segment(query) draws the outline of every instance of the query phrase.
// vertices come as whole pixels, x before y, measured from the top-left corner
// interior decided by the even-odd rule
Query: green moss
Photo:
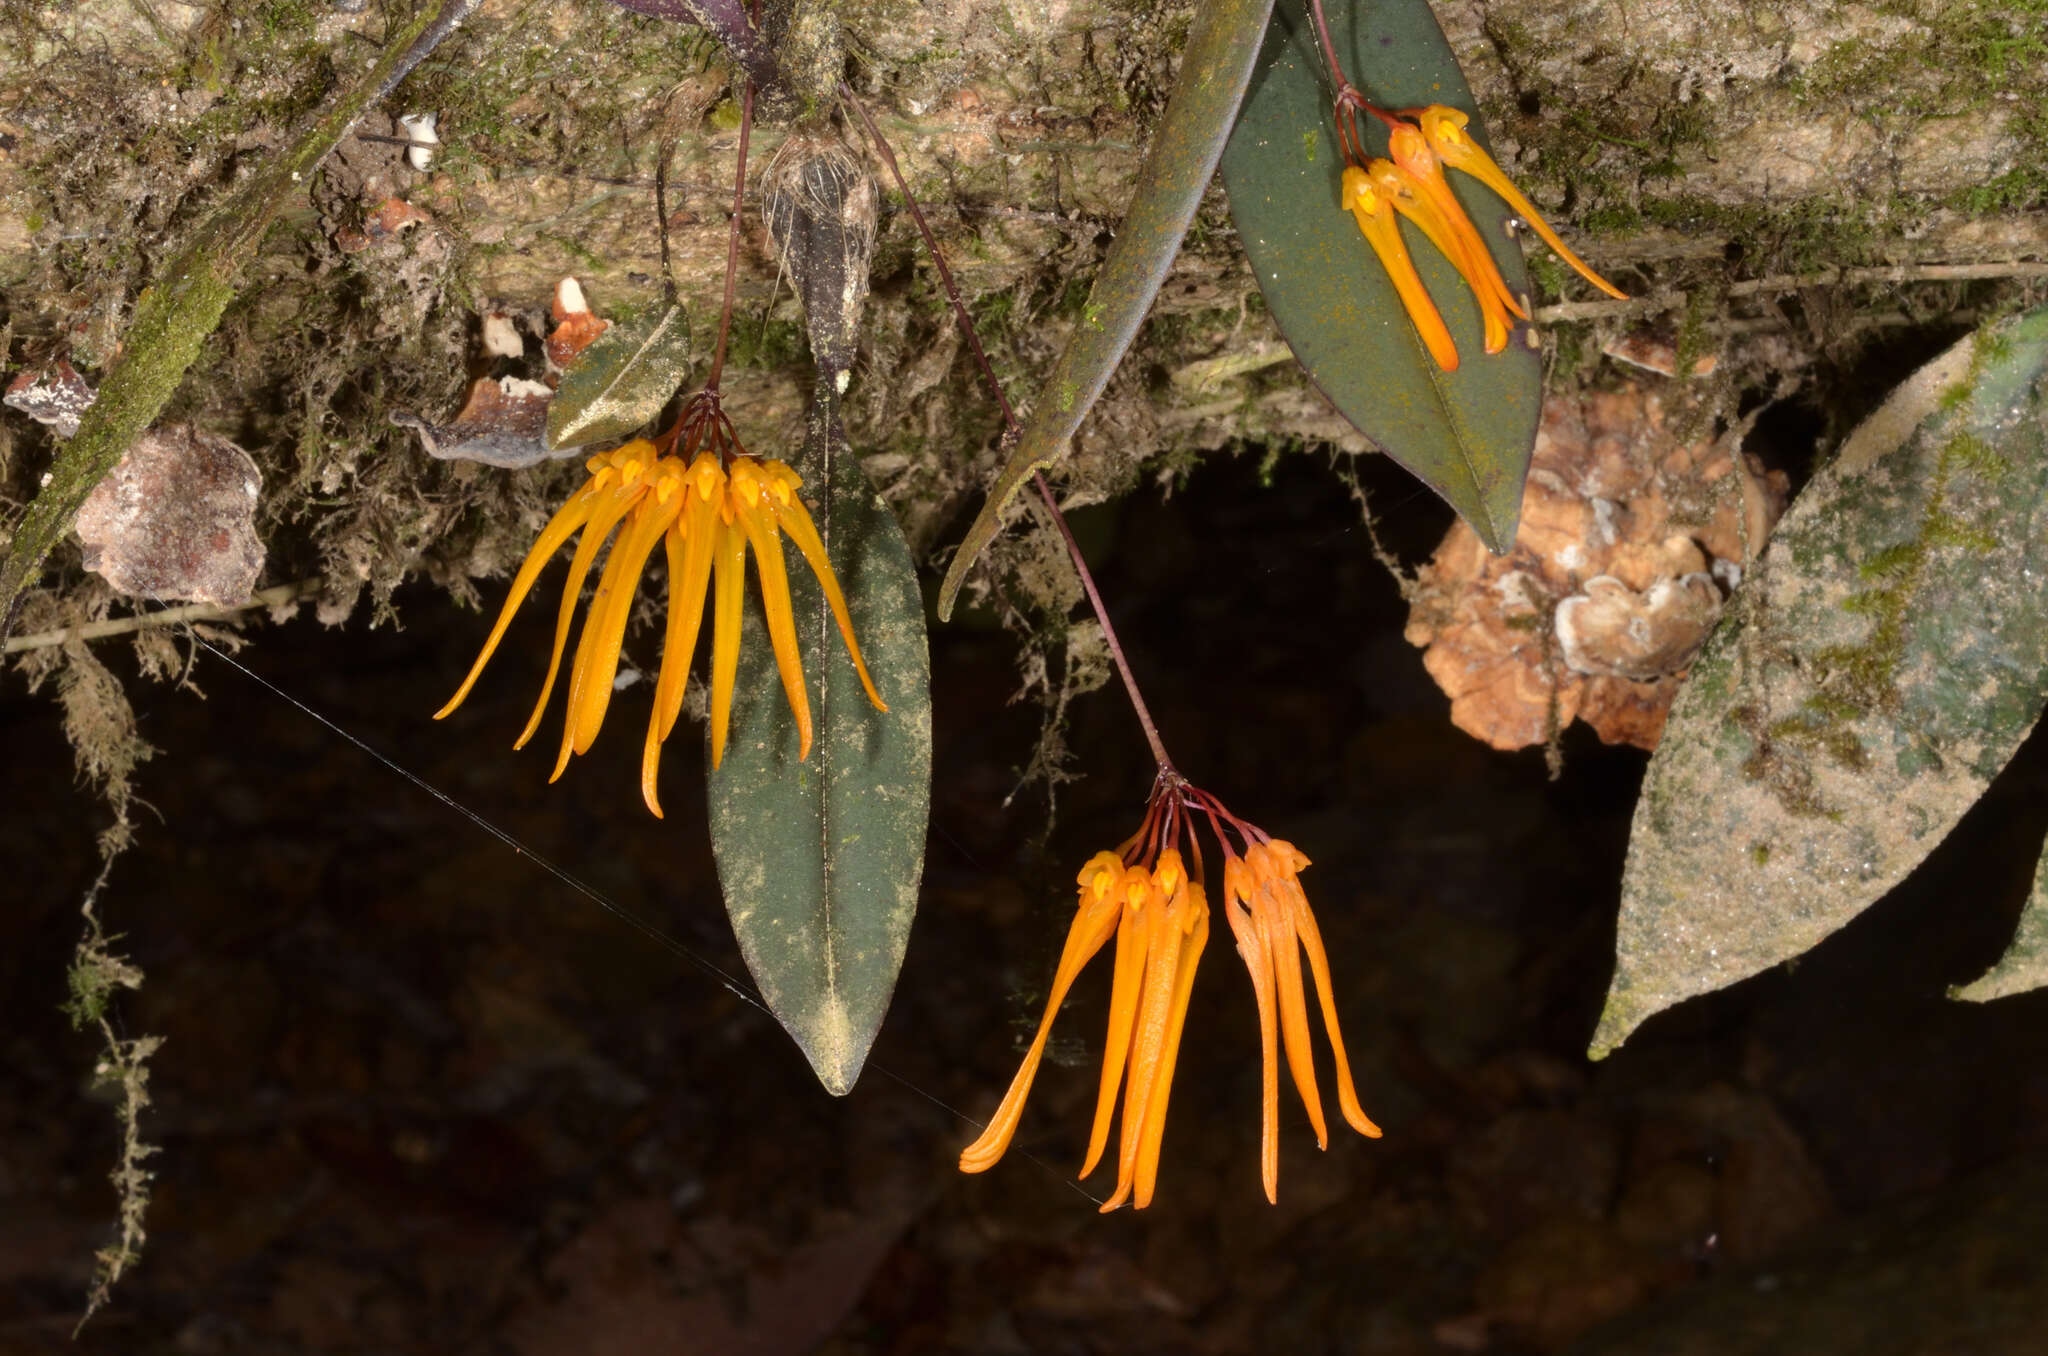
[[[1839,817],[1839,813],[1821,800],[1815,787],[1811,767],[1805,758],[1788,756],[1773,726],[1759,707],[1745,704],[1731,711],[1730,720],[1751,740],[1751,751],[1742,766],[1743,775],[1750,780],[1763,784],[1786,812],[1799,817]]]
[[[1979,553],[1992,551],[1999,545],[1995,534],[1961,519],[1947,504],[1954,475],[1995,471],[2002,463],[1995,453],[1972,434],[1957,431],[1944,442],[1932,470],[1927,504],[1913,537],[1874,554],[1859,567],[1859,577],[1871,585],[1842,599],[1842,610],[1871,620],[1870,630],[1859,644],[1826,647],[1813,656],[1817,690],[1804,704],[1801,714],[1773,724],[1766,733],[1778,739],[1822,750],[1851,767],[1861,767],[1864,752],[1851,727],[1859,719],[1896,710],[1901,701],[1896,679],[1907,650],[1908,624],[1922,587],[1930,552],[1942,548],[1958,548]],[[1960,384],[1966,391],[1975,385],[1971,379]]]
[[[799,364],[808,350],[804,327],[800,322],[768,318],[758,324],[751,324],[736,316],[728,341],[729,360],[740,367],[774,370]]]
[[[725,132],[736,131],[742,119],[743,110],[739,102],[730,98],[723,100],[713,108],[707,118],[708,125],[716,131]]]
[[[1675,343],[1675,369],[1681,381],[1689,381],[1699,358],[1711,348],[1707,332],[1707,320],[1722,309],[1722,299],[1705,288],[1696,288],[1688,295],[1686,307]]]
[[[2048,4],[2042,0],[1948,0],[1936,10],[1924,5],[1904,7],[1909,26],[1878,41],[1858,35],[1838,40],[1788,83],[1804,107],[1818,112],[1838,112],[1844,108],[1867,115],[1921,117],[1972,112],[2011,95],[2039,94],[2048,60]]]

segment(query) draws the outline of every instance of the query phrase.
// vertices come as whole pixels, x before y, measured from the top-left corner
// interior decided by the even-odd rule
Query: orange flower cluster
[[[1294,846],[1235,818],[1216,799],[1164,769],[1140,831],[1118,849],[1099,853],[1079,872],[1079,901],[1036,1037],[983,1134],[961,1154],[960,1169],[971,1174],[987,1170],[1003,1157],[1014,1137],[1056,1015],[1080,971],[1113,936],[1116,940],[1108,1028],[1096,1110],[1081,1178],[1091,1175],[1107,1147],[1112,1113],[1122,1089],[1117,1188],[1101,1209],[1148,1206],[1153,1198],[1173,1074],[1195,972],[1210,933],[1210,914],[1191,814],[1206,815],[1222,848],[1226,914],[1255,990],[1264,1057],[1262,1179],[1268,1200],[1278,1200],[1278,1049],[1283,1039],[1289,1068],[1322,1148],[1327,1135],[1313,1064],[1300,955],[1307,953],[1336,1067],[1340,1108],[1346,1121],[1369,1138],[1381,1135],[1360,1106],[1340,1035],[1326,952],[1296,873],[1309,862]],[[1178,846],[1184,842],[1195,861],[1192,874]],[[1246,845],[1240,856],[1232,836]]]
[[[658,818],[658,753],[681,712],[689,667],[709,597],[715,599],[710,683],[712,760],[717,767],[726,743],[739,656],[746,554],[752,548],[771,645],[799,733],[801,759],[811,750],[813,724],[802,670],[782,543],[785,534],[808,563],[823,591],[870,700],[878,710],[887,709],[866,671],[840,586],[814,523],[797,493],[802,480],[787,464],[753,457],[740,446],[714,402],[693,404],[663,440],[695,457],[661,455],[655,443],[641,438],[588,460],[591,479],[554,514],[522,564],[491,634],[460,689],[435,718],[445,718],[464,702],[543,568],[580,531],[558,610],[553,653],[541,695],[515,747],[523,747],[538,729],[557,677],[582,586],[606,541],[618,530],[583,625],[571,668],[567,716],[551,781],[560,776],[572,754],[589,750],[607,712],[637,584],[657,543],[665,546],[669,583],[669,607],[662,658],[643,754],[641,785],[644,802]]]
[[[1363,104],[1352,91],[1349,100],[1340,99],[1337,115],[1348,164],[1342,175],[1340,205],[1350,211],[1392,281],[1411,320],[1440,369],[1456,371],[1460,358],[1443,320],[1421,280],[1395,221],[1405,217],[1454,265],[1472,289],[1483,316],[1485,352],[1498,353],[1506,346],[1514,318],[1528,319],[1526,307],[1509,290],[1487,246],[1452,191],[1443,170],[1447,166],[1470,175],[1494,191],[1581,275],[1614,298],[1626,296],[1573,253],[1467,132],[1468,115],[1440,104],[1421,109],[1412,123]],[[1354,102],[1388,126],[1388,158],[1365,158],[1353,115]]]

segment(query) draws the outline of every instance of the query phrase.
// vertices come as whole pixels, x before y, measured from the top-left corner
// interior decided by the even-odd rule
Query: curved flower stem
[[[1133,673],[1085,559],[1042,473],[1034,473],[1034,482],[1066,546],[1103,633],[1104,639],[1122,679],[1134,711],[1162,773],[1172,772],[1174,767]]]
[[[996,400],[1004,421],[1006,444],[1020,436],[1020,427],[1006,395],[990,363],[937,241],[889,146],[870,115],[845,82],[840,83],[840,97],[854,110],[902,195],[935,264],[957,322],[986,384]],[[1135,713],[1162,774],[1173,773],[1173,765],[1127,659],[1089,567],[1042,473],[1034,473],[1034,482],[1064,542],[1102,631]]]
[[[1391,128],[1401,125],[1396,117],[1370,103],[1352,84],[1343,69],[1330,33],[1322,0],[1309,0],[1322,52],[1335,93],[1334,110],[1340,136],[1347,154],[1356,163],[1362,164],[1365,158],[1362,140],[1357,131],[1352,110],[1362,110]]]
[[[714,357],[704,384],[705,391],[717,392],[722,374],[736,294],[736,278],[746,175],[746,167],[754,98],[754,85],[749,79],[744,83],[737,155],[736,183],[730,224],[723,303]]]

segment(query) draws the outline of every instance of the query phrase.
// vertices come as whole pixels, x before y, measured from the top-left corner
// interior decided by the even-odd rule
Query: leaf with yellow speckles
[[[922,597],[907,545],[892,512],[867,481],[839,426],[836,389],[827,370],[814,391],[810,432],[797,471],[847,602],[860,648],[888,712],[870,705],[823,595],[808,569],[787,572],[817,736],[808,760],[799,761],[797,728],[782,688],[757,599],[750,589],[729,739],[721,765],[708,776],[711,840],[731,922],[748,966],[768,1005],[806,1054],[824,1087],[841,1096],[852,1088],[886,1012],[915,912],[928,818],[931,768],[929,669]]]

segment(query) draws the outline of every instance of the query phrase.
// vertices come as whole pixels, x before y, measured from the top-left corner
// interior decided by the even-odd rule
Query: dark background
[[[1284,1080],[1279,1207],[1258,1187],[1258,1038],[1248,982],[1220,925],[1195,986],[1155,1207],[1103,1218],[1067,1184],[1086,1140],[1108,983],[1100,960],[1076,990],[1010,1156],[985,1177],[961,1177],[952,1162],[1006,1085],[1037,1016],[1072,907],[1072,872],[1137,825],[1151,774],[1142,740],[1113,687],[1074,706],[1075,769],[1047,847],[1042,789],[1005,804],[1039,729],[1008,634],[971,622],[933,630],[937,775],[923,898],[892,1012],[857,1090],[832,1100],[773,1021],[222,662],[201,653],[195,694],[133,684],[144,735],[162,751],[140,774],[139,844],[116,867],[102,913],[148,981],[118,1005],[124,1031],[161,1034],[146,1133],[160,1145],[147,1255],[74,1347],[68,1336],[112,1217],[113,1107],[89,1086],[97,1046],[57,1012],[103,809],[74,783],[53,700],[0,688],[0,843],[10,880],[0,914],[0,1352],[849,1352],[2048,1351],[2048,996],[1964,1006],[1943,997],[2001,953],[2048,825],[2048,749],[2037,736],[1922,871],[1804,959],[1655,1019],[1602,1065],[1582,1057],[1605,987],[1630,810],[1645,756],[1571,735],[1557,782],[1537,752],[1494,754],[1450,727],[1339,479],[1313,455],[1213,459],[1168,500],[1147,492],[1079,522],[1178,764],[1240,813],[1302,846],[1365,1106],[1388,1133],[1369,1143],[1338,1127],[1320,1154]],[[739,971],[709,856],[694,741],[672,742],[659,824],[635,791],[644,686],[621,695],[615,726],[551,789],[544,751],[509,751],[538,685],[547,621],[531,609],[457,717],[428,720],[468,666],[488,621],[423,588],[399,596],[403,629],[255,628],[246,664],[722,968]],[[1359,464],[1405,559],[1426,556],[1448,515],[1393,466]]]

